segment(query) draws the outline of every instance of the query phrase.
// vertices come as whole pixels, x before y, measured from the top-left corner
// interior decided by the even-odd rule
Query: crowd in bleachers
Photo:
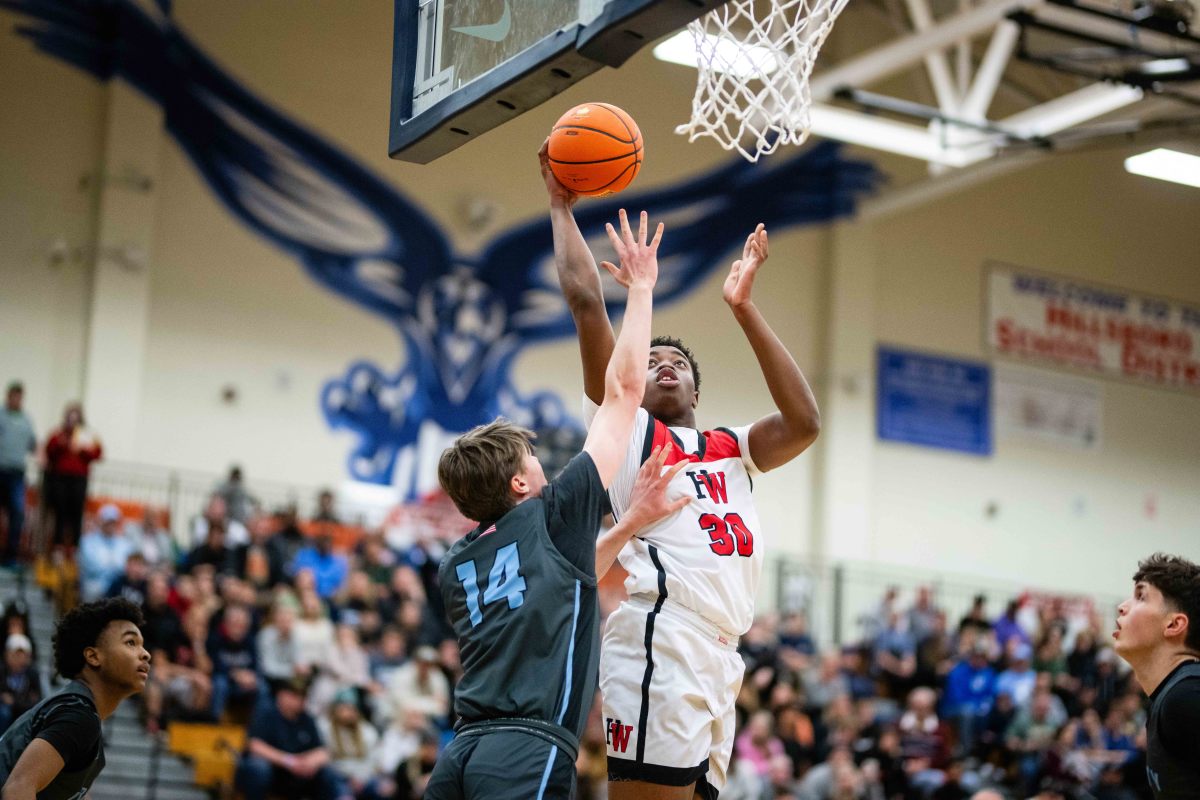
[[[1022,597],[991,617],[982,598],[954,625],[926,588],[918,588],[910,603],[902,604],[898,591],[889,589],[876,612],[866,617],[862,639],[851,646],[821,651],[808,631],[803,614],[760,618],[741,644],[748,669],[738,704],[740,718],[729,787],[720,795],[725,800],[872,800],[921,798],[960,800],[971,797],[1136,799],[1150,797],[1144,773],[1144,696],[1104,640],[1113,622],[1096,610],[1051,598]]]
[[[450,541],[470,526],[460,518],[412,526],[401,542],[375,532],[347,552],[336,551],[328,536],[302,534],[293,510],[267,515],[250,508],[242,521],[234,519],[220,492],[190,525],[191,547],[175,548],[152,521],[125,520],[115,506],[103,506],[80,542],[79,561],[82,598],[122,595],[143,605],[154,670],[143,701],[148,730],[161,732],[171,720],[233,722],[248,726],[248,748],[237,770],[237,781],[249,797],[264,789],[329,797],[417,798],[441,748],[453,733],[452,693],[459,674],[456,645],[446,625],[435,581],[437,562]],[[1105,641],[1108,622],[1099,612],[1044,598],[1019,598],[993,616],[982,600],[953,624],[926,587],[907,599],[892,589],[863,621],[861,641],[838,648],[819,648],[802,613],[761,617],[739,646],[748,668],[738,702],[739,724],[725,800],[882,800],[893,798],[960,799],[993,788],[1003,797],[1144,798],[1144,698]],[[32,673],[26,623],[8,618],[0,723],[37,701],[44,680]],[[605,732],[594,711],[579,759],[580,797],[604,797]]]
[[[246,796],[264,796],[266,788],[286,794],[314,792],[324,797],[419,798],[420,789],[451,727],[450,689],[458,679],[457,651],[444,620],[435,580],[437,564],[446,546],[446,526],[415,526],[410,540],[386,542],[381,532],[362,538],[351,552],[338,552],[328,534],[304,535],[292,511],[268,515],[249,510],[241,521],[230,513],[231,504],[218,492],[192,527],[193,545],[179,554],[176,569],[149,569],[134,552],[106,591],[143,602],[146,613],[145,639],[154,659],[153,677],[145,698],[147,726],[159,731],[172,719],[245,722],[250,742],[236,775]],[[336,523],[328,500],[323,500],[324,521]],[[453,528],[460,535],[470,526],[464,523]]]
[[[236,467],[214,491],[202,512],[188,522],[186,542],[173,538],[161,511],[150,507],[131,518],[116,504],[103,505],[77,535],[88,465],[101,455],[98,439],[83,428],[82,410],[72,405],[46,447],[45,464],[55,516],[50,544],[74,549],[80,600],[121,595],[143,606],[154,669],[142,702],[147,730],[158,734],[173,721],[230,722],[248,727],[247,747],[237,767],[237,784],[249,798],[277,794],[374,800],[419,798],[440,749],[453,734],[452,696],[461,668],[436,585],[437,564],[449,544],[471,527],[448,503],[414,510],[393,531],[340,540],[334,495],[323,490],[305,522],[293,508],[264,513]],[[928,588],[918,588],[908,600],[893,588],[863,621],[861,640],[848,647],[819,648],[802,613],[761,617],[740,643],[747,670],[738,701],[738,731],[723,800],[957,800],[994,789],[1003,797],[1130,799],[1149,797],[1144,776],[1144,697],[1105,641],[1111,622],[1096,611],[1045,598],[1022,597],[993,615],[982,598],[959,620],[951,621]],[[49,677],[38,673],[27,613],[12,605],[5,611],[0,686],[0,731],[45,694]],[[25,457],[32,448],[32,426],[21,421],[21,387],[13,383],[6,396],[6,426],[28,436],[3,455],[3,518],[21,525]],[[581,798],[605,796],[605,732],[596,704],[578,761]],[[15,559],[17,537],[7,536],[5,560]]]

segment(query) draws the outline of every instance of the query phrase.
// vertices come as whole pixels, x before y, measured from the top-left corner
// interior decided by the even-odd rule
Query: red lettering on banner
[[[1135,343],[1145,346],[1178,351],[1182,353],[1191,353],[1193,346],[1192,337],[1185,331],[1173,330],[1148,324],[1139,324],[1117,317],[1085,313],[1049,302],[1046,307],[1045,322],[1047,328],[1084,335],[1090,338],[1118,343]]]
[[[1001,269],[989,284],[993,296],[989,301],[989,340],[995,353],[1025,358],[1047,360],[1066,366],[1150,382],[1158,385],[1192,389],[1200,388],[1200,309],[1171,301],[1137,295],[1133,293]]]
[[[1200,386],[1200,362],[1173,355],[1148,351],[1131,343],[1126,343],[1121,352],[1121,366],[1124,373],[1132,377],[1147,378],[1161,383],[1190,386]]]
[[[999,319],[997,323],[997,339],[998,347],[1002,352],[1046,358],[1076,365],[1097,368],[1102,366],[1097,344],[1093,341],[1082,340],[1066,334],[1058,335],[1050,335],[1020,327],[1008,319]]]

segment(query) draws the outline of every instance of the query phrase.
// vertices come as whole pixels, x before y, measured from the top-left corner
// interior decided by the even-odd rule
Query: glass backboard
[[[604,66],[619,66],[637,50],[716,7],[726,0],[396,0],[389,154],[394,158],[425,164],[534,107]]]

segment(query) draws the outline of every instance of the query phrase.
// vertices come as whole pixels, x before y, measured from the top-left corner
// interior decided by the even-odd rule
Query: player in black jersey
[[[1113,635],[1115,652],[1131,665],[1135,678],[1151,699],[1147,725],[1147,780],[1157,800],[1200,800],[1200,566],[1181,557],[1157,553],[1139,563],[1134,579],[1133,596],[1120,605]]]
[[[464,673],[456,689],[457,735],[440,758],[423,795],[430,800],[538,800],[573,797],[578,742],[595,696],[599,653],[597,579],[632,533],[686,504],[665,500],[664,489],[677,469],[662,475],[663,454],[658,452],[643,474],[644,500],[597,543],[600,520],[608,509],[606,489],[623,461],[634,418],[645,390],[644,371],[649,351],[652,290],[657,278],[657,253],[662,224],[649,244],[644,221],[636,239],[627,227],[614,241],[622,266],[609,269],[629,293],[626,316],[605,377],[604,398],[582,449],[555,480],[548,483],[530,444],[531,433],[501,419],[466,433],[441,455],[438,479],[461,513],[480,524],[452,547],[438,568],[443,600],[459,643]]]
[[[140,608],[124,598],[115,598],[84,605],[72,610],[58,624],[53,638],[56,672],[70,680],[64,688],[23,714],[0,738],[0,784],[4,800],[75,800],[84,797],[105,763],[100,723],[114,712],[122,700],[142,691],[149,675],[150,654],[145,649],[139,627],[144,624]]]

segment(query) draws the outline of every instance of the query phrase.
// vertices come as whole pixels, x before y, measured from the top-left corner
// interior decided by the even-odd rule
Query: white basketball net
[[[735,149],[753,163],[783,144],[799,144],[806,140],[811,126],[809,78],[818,52],[848,0],[757,0],[759,6],[769,6],[769,12],[755,16],[756,0],[732,0],[688,25],[695,39],[699,74],[690,123],[676,127],[676,133],[687,134],[690,142],[705,136],[714,137],[725,150]]]

